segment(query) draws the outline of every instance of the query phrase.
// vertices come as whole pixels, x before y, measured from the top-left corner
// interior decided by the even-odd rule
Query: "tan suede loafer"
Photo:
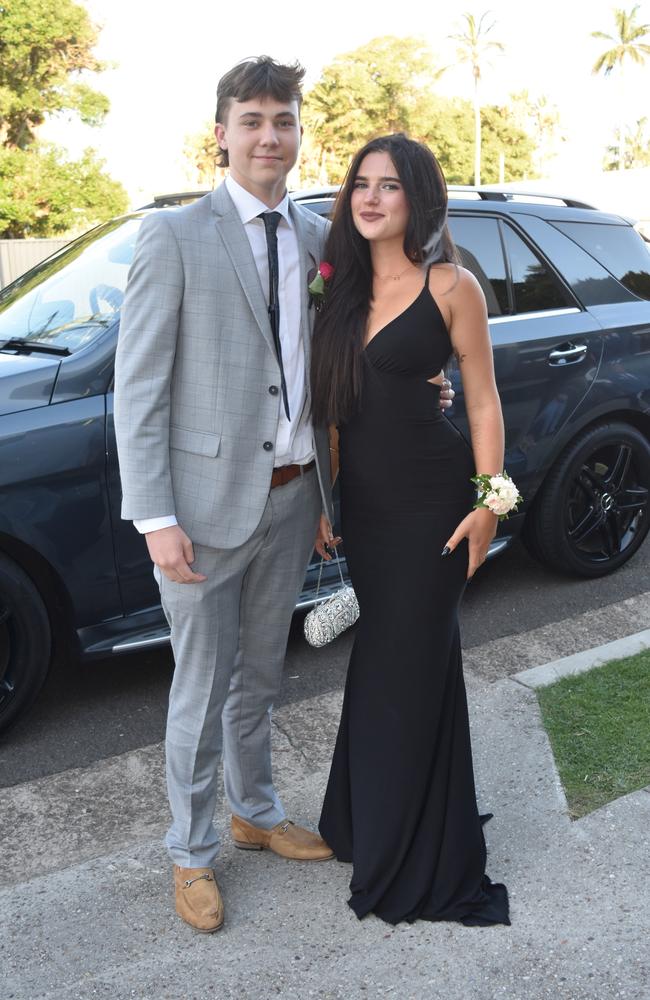
[[[224,921],[224,911],[223,902],[211,868],[190,868],[174,865],[175,900],[177,914],[188,924],[202,933],[211,933],[220,929]]]
[[[257,850],[268,849],[285,858],[296,860],[320,861],[332,858],[334,853],[320,836],[296,825],[291,821],[285,820],[269,830],[258,828],[240,817],[232,815],[231,830],[236,847],[246,850]]]

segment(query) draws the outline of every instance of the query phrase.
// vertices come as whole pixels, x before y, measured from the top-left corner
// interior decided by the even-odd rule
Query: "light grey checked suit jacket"
[[[268,391],[281,383],[266,301],[245,229],[223,184],[217,190],[184,208],[153,213],[142,222],[123,307],[115,376],[115,422],[123,493],[122,518],[131,520],[174,514],[192,541],[215,548],[233,548],[244,543],[258,525],[268,498],[274,460],[275,442],[282,396]],[[310,341],[314,310],[309,310],[308,275],[322,259],[328,223],[313,213],[290,202],[291,217],[296,228],[303,278],[301,329],[307,374],[310,362]],[[332,517],[328,441],[325,429],[315,429],[317,467],[324,509]]]

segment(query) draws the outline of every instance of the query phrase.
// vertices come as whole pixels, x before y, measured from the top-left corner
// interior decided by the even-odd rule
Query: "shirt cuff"
[[[159,517],[133,520],[134,526],[139,533],[144,534],[172,526],[177,525],[178,521],[175,515],[168,515]]]

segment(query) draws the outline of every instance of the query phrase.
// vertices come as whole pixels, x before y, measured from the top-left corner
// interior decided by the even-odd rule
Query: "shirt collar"
[[[244,225],[256,219],[261,213],[270,211],[267,205],[236,182],[230,174],[225,179],[226,187],[241,220]],[[273,210],[281,214],[288,225],[292,226],[289,210],[289,196],[286,192],[283,199]]]

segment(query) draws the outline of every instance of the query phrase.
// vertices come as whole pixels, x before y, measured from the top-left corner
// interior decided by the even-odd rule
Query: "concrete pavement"
[[[467,678],[480,809],[496,813],[487,827],[490,877],[508,883],[513,926],[481,929],[449,924],[386,925],[373,916],[359,922],[346,905],[350,867],[334,861],[313,865],[285,861],[267,852],[239,852],[227,842],[216,869],[226,906],[226,927],[214,936],[197,935],[174,915],[169,863],[160,841],[167,822],[161,745],[146,747],[86,768],[19,785],[2,792],[0,927],[0,997],[4,1000],[217,1000],[268,1000],[277,996],[331,1000],[389,997],[423,1000],[647,1000],[650,995],[648,857],[650,795],[647,789],[627,796],[582,819],[571,823],[533,691],[512,677],[492,681],[472,668],[495,650],[473,648]],[[330,692],[279,708],[274,718],[276,776],[289,816],[315,828],[340,708],[340,692]]]

